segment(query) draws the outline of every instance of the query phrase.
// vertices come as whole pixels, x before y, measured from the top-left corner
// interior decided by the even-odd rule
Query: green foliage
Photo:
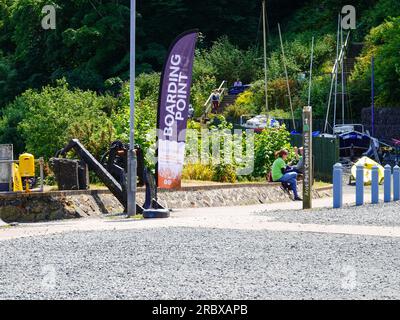
[[[155,93],[156,79],[160,77],[155,74],[151,75],[153,76],[145,75],[138,77],[135,89],[135,142],[141,146],[146,155],[148,151],[153,154],[155,154],[154,145],[156,138],[157,106],[157,98],[158,94]],[[129,140],[130,124],[130,92],[129,83],[124,83],[117,110],[112,116],[112,120],[116,133],[116,138],[123,141],[128,142]],[[148,160],[148,164],[150,165],[153,163]]]
[[[311,93],[311,104],[313,107],[313,117],[319,119],[325,118],[331,82],[331,77],[327,75],[319,75],[314,77],[312,82]],[[308,104],[308,95],[309,89],[308,84],[302,87],[299,97],[300,101],[297,105],[304,106]],[[301,107],[299,111],[298,117],[301,118]]]
[[[2,116],[0,120],[0,143],[9,144],[14,144],[14,153],[20,154],[25,151],[25,143],[24,139],[21,135],[20,131],[18,130],[18,126],[23,119],[25,118],[29,108],[24,99],[20,97],[18,97],[13,104],[2,111]]]
[[[210,181],[212,181],[214,176],[214,174],[213,169],[211,165],[205,165],[200,163],[197,163],[193,164],[189,164],[185,165],[182,176],[183,179],[188,180]]]
[[[240,116],[245,115],[258,113],[258,111],[260,108],[256,106],[255,95],[253,91],[251,90],[247,90],[239,95],[233,105],[227,107],[225,111],[225,115],[236,120],[240,118]]]
[[[283,110],[284,109],[274,109],[269,112],[269,114],[272,118],[279,119],[292,119],[292,115],[291,112]]]
[[[231,43],[227,37],[222,37],[222,38],[214,42],[210,50],[204,50],[199,53],[196,58],[198,61],[196,62],[204,67],[202,68],[212,73],[216,77],[218,84],[224,80],[231,84],[239,78],[245,83],[249,83],[255,79],[261,67],[260,63],[259,54],[254,48],[250,48],[247,50],[240,50],[240,48]]]
[[[400,16],[400,8],[398,0],[380,0],[378,1],[373,1],[374,5],[372,6],[363,13],[360,18],[360,23],[356,31],[357,39],[363,40],[364,36],[368,33],[371,28],[378,26],[383,23],[390,17],[396,17]]]
[[[155,72],[147,74],[145,73],[140,74],[135,80],[135,85],[137,89],[138,98],[137,100],[143,99],[147,99],[153,102],[153,103],[157,103],[158,99],[160,82],[160,74]],[[127,87],[124,88],[127,89]]]
[[[366,45],[362,55],[358,60],[355,71],[352,77],[352,83],[354,99],[365,106],[369,105],[371,70],[371,57],[375,56],[375,69],[376,103],[382,107],[399,107],[400,87],[400,58],[398,53],[400,52],[400,17],[396,18],[391,18],[377,27],[372,29],[370,33],[366,38]]]
[[[236,168],[234,165],[230,164],[220,164],[216,166],[215,166],[213,174],[213,181],[221,182],[226,183],[234,183],[237,181]]]
[[[275,152],[280,150],[284,148],[291,151],[290,141],[289,143],[290,134],[283,125],[281,128],[276,128],[263,130],[261,133],[256,135],[255,140],[255,150],[254,167],[254,171],[253,176],[258,177],[266,177],[275,159]]]
[[[238,123],[240,120],[241,116],[252,114],[254,114],[255,113],[246,106],[241,105],[237,104],[233,104],[235,105],[230,105],[225,108],[223,114],[226,119],[231,122]]]
[[[7,60],[10,75],[5,80],[10,88],[6,89],[5,96],[1,91],[0,107],[12,100],[14,96],[30,88],[40,88],[53,80],[65,77],[72,86],[84,89],[103,90],[105,80],[116,75],[121,75],[128,70],[128,62],[125,43],[128,36],[125,26],[129,21],[129,10],[127,6],[116,1],[107,1],[94,4],[88,1],[72,0],[67,2],[60,0],[47,1],[43,0],[25,0],[7,1],[3,0],[0,7],[0,45]],[[43,5],[55,4],[57,8],[57,29],[45,32],[41,27],[42,12]],[[0,71],[0,82],[3,80]]]
[[[25,150],[38,156],[43,156],[47,158],[54,156],[55,152],[63,147],[71,138],[78,138],[97,158],[106,150],[113,139],[113,130],[111,122],[103,110],[107,108],[107,103],[109,99],[99,96],[92,92],[77,90],[70,91],[65,81],[59,81],[56,87],[46,86],[39,92],[29,89],[6,108],[2,119],[2,127],[7,129],[2,131],[1,141],[10,143],[10,133],[15,132],[16,138],[25,141]],[[17,151],[22,152],[19,149],[22,145],[18,145]]]

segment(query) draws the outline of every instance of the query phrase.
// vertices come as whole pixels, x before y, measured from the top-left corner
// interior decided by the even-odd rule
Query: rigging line
[[[344,49],[342,46],[339,56],[338,60],[335,60],[334,66],[331,73],[332,77],[330,91],[328,98],[327,112],[326,117],[324,131],[325,134],[328,126],[328,124],[329,116],[333,90],[334,85],[334,81],[337,73],[337,68],[339,68],[339,63],[343,58],[344,53]],[[348,43],[350,35],[350,31],[349,31],[345,42],[344,47],[346,47]]]
[[[343,53],[341,61],[341,84],[342,106],[342,124],[344,124],[345,112],[345,87],[344,68],[345,60],[346,50],[345,46],[343,42],[343,28],[341,28],[341,45],[343,52]]]
[[[330,90],[328,98],[328,103],[326,117],[324,129],[324,133],[327,133],[328,125],[330,126],[329,121],[329,115],[330,111],[331,101],[333,90],[334,82],[336,77],[336,73],[331,73],[331,83]]]
[[[335,87],[334,106],[334,110],[333,121],[334,127],[336,124],[337,104],[337,96],[338,80],[337,75],[336,73]],[[338,21],[337,32],[337,36],[336,55],[336,60],[338,60],[339,52],[339,36],[340,24],[341,16],[342,15],[338,14]]]
[[[278,22],[278,28],[281,46],[282,52],[282,56],[284,67],[286,79],[288,93],[289,97],[289,101],[291,110],[292,118],[293,122],[294,130],[296,130],[296,126],[294,118],[294,112],[292,102],[290,86],[289,81],[285,55],[283,43],[281,32],[280,24]]]

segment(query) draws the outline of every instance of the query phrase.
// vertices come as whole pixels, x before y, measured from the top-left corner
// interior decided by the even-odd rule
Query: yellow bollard
[[[30,193],[31,191],[29,185],[29,178],[31,178],[35,177],[35,160],[33,155],[28,153],[24,153],[19,156],[19,172],[21,177],[26,179],[25,180],[25,189],[26,193]]]
[[[21,176],[19,172],[19,167],[15,162],[12,166],[13,187],[13,189],[14,192],[19,192],[23,191],[23,186]]]

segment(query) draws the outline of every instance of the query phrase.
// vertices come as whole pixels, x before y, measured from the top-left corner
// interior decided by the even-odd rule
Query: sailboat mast
[[[269,113],[268,98],[268,85],[267,66],[267,47],[266,28],[266,0],[262,0],[263,20],[263,33],[264,53],[264,66],[265,86],[265,98],[266,112],[267,118]]]
[[[289,102],[291,110],[293,125],[294,130],[296,130],[296,126],[294,118],[294,114],[291,96],[291,93],[289,81],[287,67],[286,63],[286,59],[284,50],[282,37],[281,32],[280,24],[278,22],[278,28],[281,46],[283,63],[284,64],[284,68],[286,79],[288,94],[289,98]]]
[[[344,67],[344,60],[345,58],[344,53],[343,34],[343,28],[339,28],[341,29],[341,47],[343,51],[343,53],[341,61],[341,71],[342,89],[342,124],[344,124],[345,120],[345,86]]]
[[[375,67],[374,56],[372,56],[371,61],[371,132],[372,136],[375,136],[375,92],[375,84],[374,86],[375,78]]]
[[[336,124],[337,106],[337,98],[338,80],[338,69],[336,69],[335,89],[334,104],[333,124],[333,126],[334,128]],[[338,61],[339,55],[339,50],[340,32],[340,26],[341,16],[339,13],[338,18],[337,36],[336,55],[336,61]]]

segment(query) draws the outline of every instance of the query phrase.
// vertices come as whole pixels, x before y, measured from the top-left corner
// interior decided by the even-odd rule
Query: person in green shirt
[[[290,185],[294,195],[294,201],[303,201],[298,195],[297,188],[297,172],[292,171],[286,172],[288,168],[286,162],[288,155],[288,151],[283,149],[276,153],[276,159],[272,166],[272,181],[277,182],[285,183]]]

